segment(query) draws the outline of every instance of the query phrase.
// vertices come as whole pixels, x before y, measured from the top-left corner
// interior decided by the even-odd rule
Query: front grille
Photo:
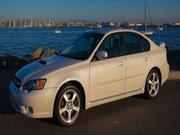
[[[19,88],[20,88],[21,84],[21,80],[17,77],[15,76],[13,81],[16,87]]]

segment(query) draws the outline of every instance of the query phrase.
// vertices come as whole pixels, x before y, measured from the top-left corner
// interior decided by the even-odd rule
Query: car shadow
[[[140,106],[145,103],[149,103],[149,100],[143,95],[145,94],[141,94],[139,95],[138,95],[126,98],[112,102],[111,102],[97,106],[91,108],[82,112],[80,117],[76,124],[71,126],[72,127],[76,128],[76,127],[85,125],[87,124],[86,122],[92,123],[98,119],[102,119],[110,117],[119,113],[125,113],[132,110],[137,107]],[[55,126],[59,126],[59,122],[53,119],[47,118],[49,119],[36,119],[36,120],[50,124],[51,124]]]

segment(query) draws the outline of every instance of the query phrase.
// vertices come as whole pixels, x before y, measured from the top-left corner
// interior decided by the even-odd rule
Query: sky
[[[94,21],[98,22],[105,21],[114,21],[118,18],[120,22],[143,22],[144,18],[144,0],[0,0],[0,19],[46,19],[48,18],[57,19],[61,21],[71,21],[75,20]],[[149,0],[150,12],[152,17],[152,21],[157,23],[176,22],[180,22],[180,0]]]

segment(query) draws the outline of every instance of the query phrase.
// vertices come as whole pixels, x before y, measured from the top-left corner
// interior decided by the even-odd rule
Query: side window
[[[107,51],[108,54],[108,58],[112,58],[122,56],[123,54],[123,47],[121,43],[122,40],[121,39],[122,36],[119,34],[113,34],[109,36],[104,40],[104,41],[98,50],[102,50]]]
[[[142,52],[144,51],[144,50],[140,42],[139,43],[140,39],[139,41],[139,35],[138,35],[134,33],[126,32],[128,33],[124,33],[124,39],[125,47],[126,55],[131,54]]]
[[[143,37],[139,35],[139,37],[140,43],[142,47],[144,52],[149,51],[150,51],[150,44],[148,40],[147,40]]]

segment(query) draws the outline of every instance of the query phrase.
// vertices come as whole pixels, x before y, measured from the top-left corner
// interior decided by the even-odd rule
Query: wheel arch
[[[59,93],[65,86],[72,84],[76,86],[79,90],[81,94],[82,98],[83,102],[82,100],[83,104],[83,107],[82,107],[84,111],[86,107],[86,100],[84,88],[83,86],[79,81],[75,80],[70,80],[68,81],[63,83],[60,87],[56,93],[54,102],[53,109],[54,110],[56,100]]]
[[[154,70],[157,71],[160,77],[160,83],[162,86],[162,75],[161,71],[159,67],[155,67],[151,68],[151,69],[148,74],[148,76],[150,72]]]

